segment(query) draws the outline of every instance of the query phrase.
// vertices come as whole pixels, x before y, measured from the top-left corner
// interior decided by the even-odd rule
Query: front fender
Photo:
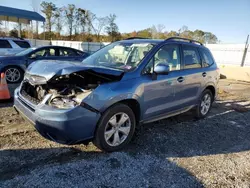
[[[5,68],[9,66],[13,66],[18,67],[25,72],[26,68],[27,67],[23,64],[10,63],[12,62],[8,63],[1,63],[0,66],[0,72],[2,72]]]
[[[108,108],[118,102],[121,101],[129,99],[133,99],[137,100],[139,104],[141,104],[143,89],[143,85],[137,85],[133,87],[132,84],[126,84],[123,82],[116,82],[118,83],[105,84],[101,85],[94,90],[93,91],[93,92],[84,99],[83,102],[89,105],[100,112],[103,112]]]
[[[125,100],[132,99],[133,99],[139,102],[140,101],[140,97],[138,95],[130,93],[126,93],[124,94],[123,94],[110,98],[111,99],[106,101],[108,102],[104,103],[104,104],[99,110],[101,113],[105,111],[106,109],[115,104]]]
[[[83,102],[89,105],[98,111],[102,113],[103,112],[108,108],[118,102],[129,99],[134,99],[138,101],[138,102],[140,101],[140,97],[136,94],[132,93],[117,93],[109,89],[105,88],[98,88],[95,90],[83,100]]]

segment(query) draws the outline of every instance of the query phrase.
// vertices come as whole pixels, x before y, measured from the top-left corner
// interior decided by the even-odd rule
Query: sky
[[[188,26],[189,30],[199,29],[205,31],[214,33],[222,43],[245,43],[247,35],[250,34],[250,0],[121,0],[52,0],[58,7],[67,5],[68,4],[74,4],[78,7],[90,10],[98,16],[106,16],[112,13],[117,15],[116,23],[117,23],[120,32],[129,32],[136,31],[151,27],[153,25],[161,24],[165,25],[165,30],[169,31],[173,30],[178,31],[183,25]],[[4,0],[0,0],[0,5],[29,10],[32,10],[32,0]],[[33,0],[38,5],[41,0]]]

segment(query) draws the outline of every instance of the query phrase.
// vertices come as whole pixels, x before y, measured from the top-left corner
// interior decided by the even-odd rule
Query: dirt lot
[[[190,112],[176,117],[145,125],[128,147],[121,152],[109,153],[102,153],[91,144],[87,146],[81,145],[68,147],[45,140],[36,132],[32,126],[26,122],[12,109],[11,104],[0,104],[0,187],[250,187],[250,110],[250,83],[224,80],[220,81],[219,97],[207,119],[196,121]]]

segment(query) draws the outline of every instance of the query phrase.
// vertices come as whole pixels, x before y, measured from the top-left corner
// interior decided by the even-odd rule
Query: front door
[[[180,71],[180,52],[178,44],[168,44],[161,47],[148,64],[143,72],[145,81],[144,82],[144,95],[143,118],[146,122],[148,118],[149,119],[153,119],[168,113],[172,112],[175,108],[176,103],[175,98],[175,87],[177,83],[177,79]],[[152,80],[153,64],[155,68],[159,64],[167,64],[170,68],[170,72],[166,75],[157,75],[157,78],[154,80]]]
[[[183,67],[178,78],[177,79],[177,83],[175,92],[175,96],[176,100],[177,108],[180,109],[191,106],[196,104],[199,97],[200,91],[202,87],[203,78],[202,73],[202,69],[201,58],[198,51],[197,47],[195,47],[191,45],[182,45],[182,51]]]
[[[28,55],[27,62],[27,66],[31,64],[33,62],[39,60],[55,60],[59,57],[56,54],[56,48],[50,47],[43,47],[45,48],[38,49],[32,52]]]

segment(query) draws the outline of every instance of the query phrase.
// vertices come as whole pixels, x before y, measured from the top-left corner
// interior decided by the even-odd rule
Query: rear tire
[[[93,142],[98,148],[102,150],[107,152],[111,152],[119,150],[125,147],[131,140],[134,134],[136,125],[136,121],[135,116],[132,110],[127,105],[123,104],[117,104],[108,109],[102,116],[98,124]]]
[[[211,109],[212,105],[213,99],[214,98],[211,91],[208,89],[207,89],[203,91],[199,100],[198,106],[196,108],[196,115],[195,113],[196,118],[200,119],[205,118]]]

